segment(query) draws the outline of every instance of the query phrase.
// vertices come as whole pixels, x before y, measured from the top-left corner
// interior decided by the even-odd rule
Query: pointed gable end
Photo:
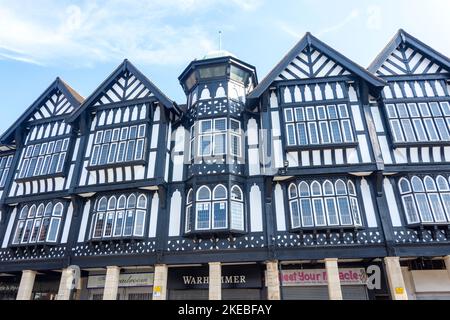
[[[48,119],[50,122],[53,118],[57,117],[69,115],[79,109],[84,99],[84,98],[66,83],[58,77],[44,92],[22,115],[0,138],[0,143],[11,143],[14,139],[14,132],[17,128],[19,126],[26,122],[30,123],[34,121],[39,121]]]
[[[308,79],[337,76],[348,75],[353,74],[362,78],[371,85],[376,87],[385,85],[383,80],[371,74],[366,70],[310,34],[311,33],[307,33],[259,84],[250,94],[248,98],[253,99],[258,98],[274,81],[280,81],[298,79]]]
[[[394,37],[368,68],[369,71],[379,76],[421,75],[447,73],[450,71],[450,59],[446,57],[414,37],[400,29]]]
[[[80,109],[73,113],[68,122],[72,122],[87,108],[94,108],[98,106],[114,103],[118,103],[123,102],[140,99],[151,99],[153,98],[158,101],[167,108],[172,110],[179,115],[180,111],[177,105],[165,95],[129,61],[126,58],[123,62],[86,100],[82,105]]]

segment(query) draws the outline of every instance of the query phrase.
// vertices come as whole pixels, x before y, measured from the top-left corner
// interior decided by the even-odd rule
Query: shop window
[[[59,236],[65,209],[64,205],[60,202],[48,202],[28,205],[24,205],[20,210],[16,225],[14,236],[12,242],[13,245],[35,244],[44,243],[56,243]]]
[[[119,195],[103,196],[97,200],[91,220],[91,230],[90,239],[105,239],[136,237],[143,237],[145,233],[145,226],[148,204],[147,194],[139,193],[126,194]]]
[[[362,222],[360,212],[357,195],[354,183],[350,180],[336,179],[338,180],[313,181],[309,182],[301,181],[298,183],[291,183],[288,187],[289,208],[291,225],[292,229],[308,228],[362,226]]]
[[[446,224],[450,222],[450,191],[449,182],[442,174],[435,177],[427,176],[423,177],[413,176],[411,178],[403,177],[399,180],[398,185],[401,196],[403,208],[408,224]]]

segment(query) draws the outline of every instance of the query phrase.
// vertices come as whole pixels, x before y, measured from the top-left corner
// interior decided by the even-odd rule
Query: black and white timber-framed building
[[[308,32],[260,82],[255,67],[225,51],[216,51],[190,63],[178,78],[187,98],[182,104],[174,102],[129,61],[125,59],[86,100],[58,77],[0,138],[0,299],[106,299],[110,300],[195,299],[450,299],[450,59],[401,29],[366,70]]]

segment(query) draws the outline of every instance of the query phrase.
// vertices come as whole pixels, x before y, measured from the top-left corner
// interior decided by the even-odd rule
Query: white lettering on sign
[[[209,282],[209,276],[185,276],[187,275],[183,276],[183,281],[185,285],[193,285],[208,284]],[[221,280],[223,284],[239,284],[246,283],[246,276],[242,275],[233,275],[231,276],[223,276],[222,275]]]
[[[283,286],[316,286],[327,285],[327,274],[325,269],[294,269],[292,270],[282,270],[280,273],[280,281]],[[364,268],[343,268],[339,270],[339,274],[341,285],[365,285],[367,282],[367,275]]]
[[[119,278],[119,287],[138,287],[151,286],[153,285],[154,275],[153,273],[138,273],[136,274],[121,274]],[[104,288],[105,283],[106,275],[96,275],[92,276],[89,276],[87,286],[88,289],[97,288]]]

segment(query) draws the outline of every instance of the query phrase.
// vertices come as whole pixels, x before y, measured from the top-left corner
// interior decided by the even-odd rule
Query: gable
[[[392,52],[377,71],[376,74],[382,76],[409,75],[413,75],[436,74],[449,72],[446,68],[435,62],[428,56],[419,50],[407,45],[400,45]]]
[[[282,80],[305,79],[323,77],[338,76],[351,74],[347,70],[334,60],[327,55],[312,46],[307,47],[289,63],[287,67],[281,72],[275,80],[277,81]]]
[[[118,78],[109,85],[105,93],[96,98],[95,106],[111,103],[115,103],[137,99],[150,98],[154,95],[146,85],[141,81],[133,74],[129,71],[125,70]]]
[[[247,96],[247,101],[251,101],[258,98],[276,81],[302,79],[310,79],[314,78],[346,75],[351,74],[367,82],[370,88],[376,88],[385,86],[386,82],[349,59],[309,33],[306,34]]]
[[[69,101],[61,91],[56,90],[47,100],[40,104],[36,111],[27,121],[41,120],[40,119],[50,118],[67,114],[69,114],[74,111],[75,107]]]

